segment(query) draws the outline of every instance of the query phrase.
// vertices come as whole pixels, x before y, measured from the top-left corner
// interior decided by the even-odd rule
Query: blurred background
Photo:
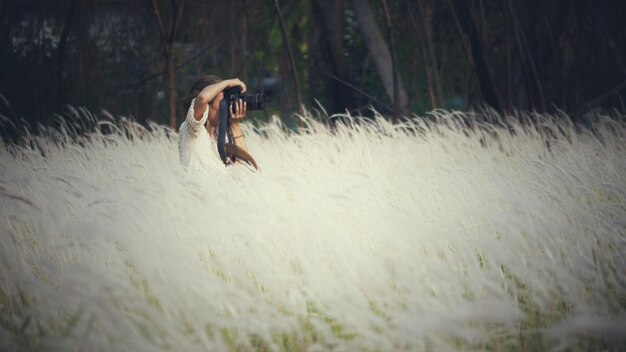
[[[463,110],[486,105],[503,112],[519,109],[546,112],[564,111],[575,119],[591,109],[624,109],[623,95],[626,90],[626,2],[622,0],[532,0],[524,1],[502,0],[252,0],[212,1],[170,0],[2,0],[0,7],[0,114],[16,123],[47,124],[70,106],[83,106],[95,113],[105,109],[113,114],[131,117],[142,123],[149,121],[178,126],[186,109],[179,104],[197,77],[209,73],[225,78],[238,77],[247,83],[250,92],[267,94],[268,110],[251,114],[251,119],[267,119],[272,113],[287,118],[302,109],[325,109],[328,114],[347,111],[367,115],[371,106],[390,117],[442,108]]]

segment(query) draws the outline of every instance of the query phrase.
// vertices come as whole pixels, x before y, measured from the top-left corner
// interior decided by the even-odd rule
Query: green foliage
[[[0,112],[14,121],[47,122],[68,104],[88,107],[93,110],[103,108],[116,115],[131,116],[140,121],[166,122],[167,106],[163,48],[157,23],[149,2],[92,0],[62,3],[38,0],[25,3],[10,0],[0,13],[0,42],[6,50],[0,56],[0,65],[3,69],[0,91],[10,104],[0,104]],[[541,3],[537,5],[515,2],[488,2],[473,0],[468,3],[468,19],[474,23],[497,95],[506,108],[549,110],[557,107],[575,113],[598,106],[617,106],[623,93],[624,48],[614,44],[626,41],[621,23],[624,13],[618,1],[607,1],[600,5]],[[291,70],[274,7],[269,1],[245,0],[241,1],[186,2],[173,45],[177,98],[183,97],[197,76],[210,73],[226,77],[237,76],[247,81],[254,91],[268,91],[270,114],[251,115],[265,118],[272,113],[288,117],[296,110],[295,91]],[[459,109],[482,104],[483,93],[467,51],[467,33],[461,33],[448,2],[414,2],[398,1],[390,4],[397,55],[397,66],[410,102],[410,110],[421,114],[435,107]],[[351,86],[352,98],[344,104],[366,114],[369,104],[381,111],[387,110],[370,96],[391,107],[391,99],[383,89],[379,73],[357,23],[351,1],[343,1],[340,21],[347,71],[338,73],[327,51],[331,45],[319,28],[325,16],[312,10],[314,3],[307,1],[282,0],[280,4],[293,50],[305,106],[316,106],[316,99],[328,108],[340,85],[325,75],[330,73],[342,76]],[[442,98],[432,107],[427,61],[431,55],[439,78],[430,84],[440,86]],[[173,21],[171,6],[181,2],[158,0],[157,4],[166,32]],[[380,3],[369,1],[373,16],[388,44]],[[262,87],[263,78],[275,78],[279,83],[274,87]],[[432,55],[427,49],[425,37],[433,43]],[[68,35],[64,46],[59,45],[64,32]],[[409,14],[416,18],[416,28],[412,25]],[[179,117],[185,110],[178,106]],[[322,5],[321,12],[330,11]]]

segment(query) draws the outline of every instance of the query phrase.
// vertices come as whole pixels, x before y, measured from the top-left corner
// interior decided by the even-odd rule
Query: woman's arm
[[[233,143],[240,148],[249,153],[242,130],[241,130],[239,122],[244,119],[247,110],[247,106],[246,102],[241,100],[241,99],[235,103],[233,107],[233,110],[229,111],[230,118],[231,124],[231,130],[233,138]]]
[[[208,104],[221,92],[225,89],[231,87],[238,86],[242,86],[242,93],[246,91],[246,86],[241,80],[234,78],[236,79],[228,79],[206,87],[199,93],[195,100],[194,109],[194,118],[198,121],[202,119],[203,114],[206,109]]]
[[[247,108],[246,103],[240,99],[234,106],[233,110],[229,111],[233,141],[237,151],[235,154],[237,157],[237,159],[245,161],[256,169],[259,169],[254,158],[250,154],[248,150],[247,146],[245,142],[245,137],[242,130],[240,126],[240,121],[244,119]]]
[[[238,122],[232,122],[231,127],[231,128],[233,139],[234,144],[245,151],[245,152],[249,153],[247,146],[245,142],[245,137],[242,132],[240,126]]]

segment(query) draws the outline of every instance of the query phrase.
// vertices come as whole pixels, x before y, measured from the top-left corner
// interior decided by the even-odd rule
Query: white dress
[[[194,118],[194,108],[195,98],[191,102],[185,121],[180,125],[178,136],[178,143],[179,147],[180,161],[184,168],[199,171],[209,171],[218,170],[225,171],[225,167],[219,156],[215,142],[211,138],[208,132],[204,126],[208,116],[209,104],[202,117],[199,121]]]

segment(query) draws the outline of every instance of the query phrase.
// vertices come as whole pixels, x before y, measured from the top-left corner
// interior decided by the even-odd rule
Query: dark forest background
[[[577,1],[573,0],[440,0],[233,0],[229,1],[153,0],[3,0],[0,4],[0,114],[15,122],[50,123],[56,114],[65,111],[68,105],[83,106],[96,113],[103,108],[115,115],[129,116],[143,123],[150,121],[177,126],[185,109],[178,104],[196,78],[209,72],[226,78],[238,77],[248,83],[249,91],[267,94],[268,110],[251,116],[261,120],[274,113],[290,117],[294,112],[323,106],[328,114],[347,111],[367,115],[370,105],[391,118],[438,108],[465,109],[487,105],[498,111],[529,110],[544,112],[566,111],[574,119],[593,109],[624,109],[623,96],[626,89],[626,0]]]

